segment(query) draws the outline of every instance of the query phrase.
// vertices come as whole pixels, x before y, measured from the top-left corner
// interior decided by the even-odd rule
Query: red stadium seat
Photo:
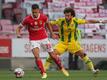
[[[0,22],[1,25],[8,25],[12,24],[11,20],[7,19],[1,19]]]
[[[11,32],[15,31],[14,30],[13,25],[3,25],[2,27],[2,31]]]

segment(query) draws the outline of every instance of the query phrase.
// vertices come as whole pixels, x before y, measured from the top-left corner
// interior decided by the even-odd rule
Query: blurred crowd
[[[63,15],[61,11],[62,10],[62,6],[66,7],[68,6],[74,8],[76,13],[76,16],[81,18],[90,19],[98,19],[107,20],[107,0],[68,0],[70,4],[66,3],[67,0],[1,0],[0,11],[1,13],[0,18],[1,16],[0,23],[0,36],[1,34],[0,38],[14,38],[16,37],[15,32],[15,30],[17,26],[23,19],[26,16],[31,13],[30,7],[32,4],[37,3],[41,6],[41,12],[45,13],[49,18],[50,20],[54,20],[54,18],[62,17]],[[100,39],[107,39],[107,24],[87,24],[83,25],[79,25],[79,27],[81,31],[82,38]],[[28,36],[28,34],[26,30],[23,30],[22,34],[26,39]],[[55,32],[57,33],[58,32],[57,27],[56,25],[55,27],[53,27]]]

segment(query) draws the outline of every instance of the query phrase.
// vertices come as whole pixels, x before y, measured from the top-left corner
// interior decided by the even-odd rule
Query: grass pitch
[[[96,76],[93,75],[92,72],[88,71],[71,71],[73,70],[69,71],[70,75],[69,77],[66,77],[63,75],[64,74],[59,71],[47,71],[48,77],[45,79],[41,79],[41,74],[40,76],[39,72],[34,70],[35,71],[31,70],[25,71],[25,74],[23,78],[15,78],[15,76],[13,72],[8,70],[0,70],[0,80],[107,80],[107,71],[100,71],[100,73]]]

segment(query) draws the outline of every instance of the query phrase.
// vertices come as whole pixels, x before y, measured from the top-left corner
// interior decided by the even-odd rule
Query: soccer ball
[[[17,79],[18,78],[22,78],[24,75],[24,70],[21,68],[16,68],[14,71],[14,73]]]

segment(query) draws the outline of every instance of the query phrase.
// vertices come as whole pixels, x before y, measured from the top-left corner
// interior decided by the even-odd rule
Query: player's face
[[[65,13],[65,19],[68,21],[70,21],[73,17],[70,12],[69,13]]]
[[[37,18],[39,14],[39,9],[32,9],[33,18],[34,17],[36,17]]]

